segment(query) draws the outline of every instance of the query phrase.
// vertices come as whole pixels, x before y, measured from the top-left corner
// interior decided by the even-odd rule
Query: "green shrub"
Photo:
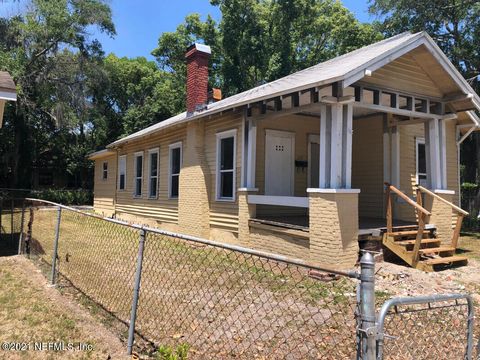
[[[32,190],[31,195],[29,196],[58,203],[65,205],[93,205],[93,192],[90,190],[78,189],[80,190],[68,190],[48,189],[43,190]]]
[[[178,345],[176,349],[174,349],[168,346],[160,346],[158,350],[156,358],[158,359],[156,360],[187,360],[188,357],[189,345],[185,343]]]

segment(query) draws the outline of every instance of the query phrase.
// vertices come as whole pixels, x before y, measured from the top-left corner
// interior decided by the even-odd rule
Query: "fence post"
[[[22,200],[22,207],[21,218],[21,222],[19,238],[18,251],[18,255],[20,255],[22,251],[23,233],[24,227],[25,209],[25,200]]]
[[[135,324],[136,320],[138,303],[140,288],[141,277],[143,261],[143,256],[146,232],[143,228],[140,231],[139,243],[136,270],[134,284],[133,301],[132,299],[131,316],[128,334],[127,352],[128,356],[132,354],[134,339]]]
[[[362,359],[371,360],[376,360],[376,323],[375,300],[375,264],[374,259],[371,253],[365,252],[360,261],[360,266],[361,270],[360,277],[360,305],[361,327],[359,330],[361,333],[362,342],[361,343],[362,347],[361,351]]]
[[[56,268],[58,249],[58,245],[60,229],[61,217],[61,207],[58,207],[57,214],[57,221],[55,230],[55,234],[54,247],[52,263],[51,284],[55,286],[56,278]]]

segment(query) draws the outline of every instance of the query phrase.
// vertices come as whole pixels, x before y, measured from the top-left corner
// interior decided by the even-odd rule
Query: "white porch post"
[[[438,189],[444,189],[444,178],[446,181],[446,154],[442,157],[442,142],[445,143],[442,139],[443,135],[441,133],[445,134],[444,123],[442,126],[439,119],[435,118],[428,121],[425,125],[425,138],[426,148],[427,170],[427,176],[431,189],[435,190]],[[443,125],[443,131],[440,130]],[[442,175],[444,171],[445,176]]]
[[[350,189],[351,187],[352,161],[352,146],[353,124],[353,103],[349,103],[344,106],[343,133],[343,145],[342,159],[344,165],[342,171],[342,176],[344,183],[345,188]]]
[[[351,103],[331,102],[321,104],[320,129],[319,168],[319,188],[333,188],[331,189],[351,188],[352,147],[353,107]]]
[[[446,148],[446,125],[445,127],[446,121],[444,120],[439,120],[439,124],[440,156],[440,162],[441,184],[441,189],[447,189],[447,171]]]
[[[247,166],[246,177],[246,187],[250,189],[255,189],[255,179],[256,157],[257,128],[256,121],[253,119],[249,119],[248,124],[248,131],[247,154],[247,163],[246,168]]]
[[[342,188],[342,170],[343,166],[342,159],[343,138],[342,134],[343,128],[343,106],[337,103],[331,105],[331,148],[330,155],[331,153],[330,168],[330,188]]]
[[[400,135],[398,127],[394,126],[393,128],[392,126],[391,141],[391,182],[396,188],[400,187]]]
[[[324,103],[321,104],[320,119],[320,130],[319,153],[319,188],[328,188],[330,183],[330,151],[331,129],[331,107]]]
[[[358,195],[360,190],[351,188],[352,158],[353,110],[352,99],[345,97],[332,97],[328,96],[321,99],[319,166],[319,188],[311,188],[307,189],[309,197],[309,222],[310,248],[312,261],[341,268],[351,267],[356,261],[358,257]]]

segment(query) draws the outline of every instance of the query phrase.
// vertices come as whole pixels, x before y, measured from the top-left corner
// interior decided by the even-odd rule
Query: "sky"
[[[116,27],[117,35],[113,39],[103,34],[94,32],[91,34],[99,39],[106,53],[114,52],[118,56],[126,56],[130,57],[143,56],[153,59],[150,53],[156,47],[159,36],[164,32],[175,31],[176,27],[182,22],[187,14],[195,12],[200,14],[204,20],[209,13],[216,20],[220,20],[221,14],[217,7],[211,6],[209,0],[108,0],[112,9],[114,23]],[[372,20],[367,13],[368,0],[342,0],[345,6],[354,13],[360,21],[365,22]],[[4,0],[0,5],[0,16],[10,16],[24,9],[26,0],[18,2],[12,2],[12,0]]]

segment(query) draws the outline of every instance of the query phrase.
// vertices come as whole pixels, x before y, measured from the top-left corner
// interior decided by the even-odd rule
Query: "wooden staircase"
[[[468,215],[468,213],[429,190],[417,185],[417,199],[416,203],[405,194],[390,184],[386,183],[387,189],[387,226],[386,230],[383,234],[383,245],[412,267],[425,271],[435,271],[455,266],[459,266],[466,265],[468,261],[466,257],[455,255],[462,221],[464,216]],[[453,235],[449,245],[442,244],[442,241],[435,236],[434,229],[425,230],[426,218],[432,214],[422,206],[422,192],[448,204],[452,207],[453,211],[457,213],[457,220]],[[414,226],[393,227],[392,204],[392,193],[394,193],[403,199],[410,205],[414,207],[417,213],[418,225]]]

